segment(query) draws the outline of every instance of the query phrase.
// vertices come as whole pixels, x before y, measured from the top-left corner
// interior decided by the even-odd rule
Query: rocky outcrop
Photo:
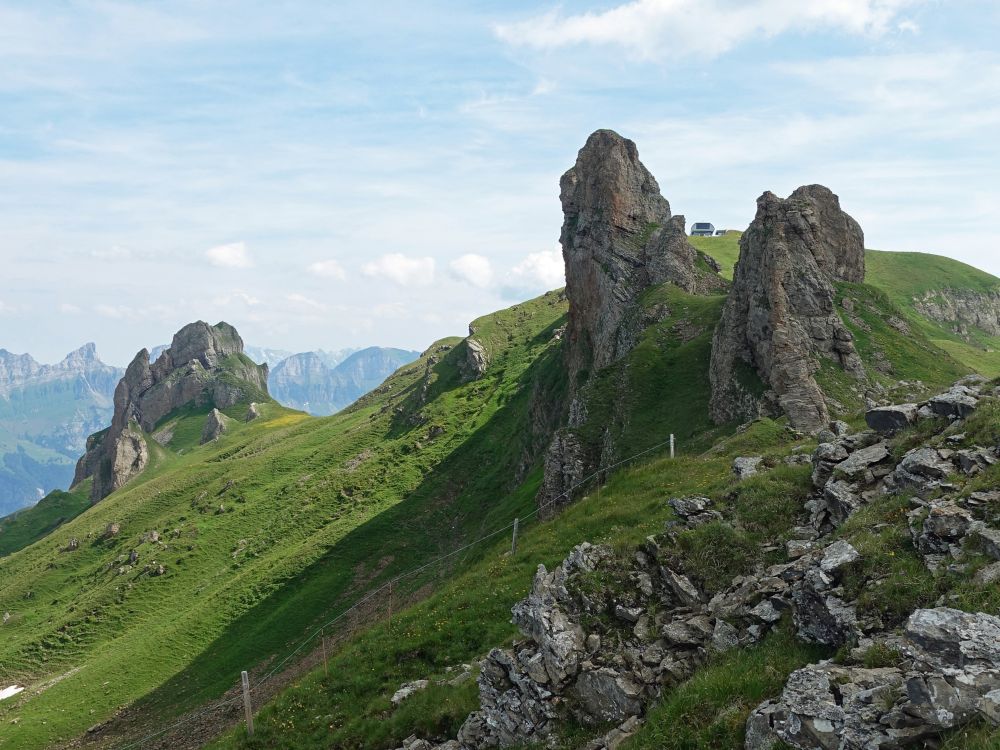
[[[971,338],[970,327],[992,336],[1000,336],[1000,289],[985,291],[977,291],[970,289],[938,289],[926,291],[923,295],[913,298],[913,306],[920,313],[926,317],[948,326],[952,331],[966,338]]]
[[[901,636],[894,628],[903,618],[891,621],[853,597],[884,580],[878,566],[868,566],[861,550],[835,532],[859,508],[881,494],[896,492],[903,473],[917,477],[908,520],[914,547],[931,570],[963,571],[981,555],[991,562],[975,573],[977,582],[1000,581],[999,491],[962,492],[944,483],[954,472],[972,476],[998,459],[996,448],[916,446],[900,459],[874,430],[852,434],[843,424],[812,455],[814,492],[807,505],[815,525],[796,527],[785,546],[788,559],[736,577],[721,590],[709,590],[675,553],[682,535],[705,524],[729,524],[709,497],[693,496],[668,498],[675,517],[630,556],[588,543],[579,544],[554,571],[539,565],[530,594],[512,608],[513,621],[524,637],[509,648],[493,649],[481,663],[479,709],[468,717],[454,740],[408,738],[405,748],[462,750],[558,743],[558,734],[567,719],[585,727],[615,727],[585,747],[601,750],[617,746],[641,725],[647,707],[667,690],[690,677],[712,654],[756,644],[783,621],[790,622],[800,640],[841,650],[839,662],[823,661],[793,672],[780,695],[759,705],[747,722],[746,748],[762,750],[778,743],[807,750],[913,746],[977,719],[1000,720],[1000,618],[947,608],[944,595],[933,609],[917,609],[906,620]],[[940,422],[939,432],[926,439],[958,446],[964,439],[957,425]],[[985,384],[966,380],[962,385],[978,404]],[[921,499],[933,487],[932,500]]]
[[[639,297],[649,287],[670,282],[692,294],[722,292],[728,285],[718,274],[718,265],[688,243],[683,216],[674,216],[654,177],[639,160],[636,144],[610,130],[594,131],[580,151],[575,165],[562,176],[560,197],[564,215],[561,237],[569,309],[564,341],[569,387],[568,401],[569,425],[551,443],[545,457],[546,474],[538,499],[539,507],[552,509],[571,500],[569,492],[579,478],[593,469],[599,456],[613,456],[614,447],[610,432],[602,447],[582,446],[571,430],[586,421],[586,387],[590,375],[621,359],[631,351],[646,323]]]
[[[789,679],[780,698],[761,704],[748,719],[745,747],[749,750],[766,750],[780,743],[803,750],[853,748],[891,748],[921,744],[977,718],[995,724],[1000,718],[1000,618],[985,614],[939,608],[916,610],[908,619],[901,639],[887,638],[888,647],[897,652],[899,665],[879,668],[847,667],[825,661],[796,671]]]
[[[559,509],[572,501],[572,491],[580,485],[591,462],[580,440],[572,431],[562,430],[556,433],[545,454],[542,485],[537,498],[540,518],[552,518]]]
[[[575,165],[560,178],[560,195],[564,216],[560,239],[566,268],[566,295],[570,303],[566,339],[571,387],[583,371],[600,370],[632,349],[641,323],[635,302],[639,294],[649,286],[671,281],[691,293],[721,286],[717,275],[698,269],[698,253],[687,240],[682,216],[671,216],[669,203],[660,193],[658,183],[641,162],[635,144],[610,130],[599,130],[592,134],[580,151]]]
[[[235,328],[224,322],[213,326],[200,321],[184,326],[173,338],[172,344],[151,364],[148,350],[141,350],[130,364],[115,391],[112,424],[108,430],[90,437],[86,454],[78,461],[74,485],[92,476],[91,501],[97,502],[125,484],[144,470],[150,458],[143,433],[150,433],[170,413],[187,404],[225,408],[267,392],[267,365],[258,366],[242,354],[243,342]]]
[[[465,356],[459,363],[463,381],[468,382],[481,378],[486,373],[490,360],[489,352],[481,342],[471,335],[464,340]]]
[[[866,375],[850,334],[834,307],[836,281],[862,282],[864,278],[864,236],[857,222],[840,209],[838,197],[822,185],[800,187],[786,200],[767,192],[758,199],[756,217],[740,240],[740,258],[735,271],[733,285],[713,342],[710,376],[712,387],[711,413],[716,422],[747,421],[773,409],[787,415],[794,428],[815,432],[827,425],[829,416],[824,396],[814,377],[820,365],[819,358],[827,358],[859,380]],[[756,372],[770,394],[759,395],[747,382],[747,372]]]
[[[205,444],[218,439],[227,429],[227,418],[217,408],[213,408],[209,413],[202,431],[201,444]]]

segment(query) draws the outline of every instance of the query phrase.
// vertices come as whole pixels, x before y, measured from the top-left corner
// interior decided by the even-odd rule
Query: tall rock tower
[[[814,377],[820,366],[819,357],[825,357],[857,379],[866,377],[851,334],[836,313],[834,281],[863,282],[865,273],[864,240],[860,225],[840,208],[838,197],[824,186],[812,185],[798,188],[785,200],[767,191],[758,199],[756,217],[740,241],[740,254],[731,291],[714,336],[710,374],[712,386],[711,416],[719,423],[751,419],[768,410],[763,398],[750,390],[741,376],[741,367],[753,368],[771,391],[770,398],[795,428],[815,432],[828,424],[829,416],[824,396]]]

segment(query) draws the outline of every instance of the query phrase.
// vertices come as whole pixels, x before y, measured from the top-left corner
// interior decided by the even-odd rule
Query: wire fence
[[[325,637],[325,631],[386,593],[390,595],[394,586],[463,553],[474,547],[508,532],[512,533],[524,522],[538,516],[547,509],[571,499],[573,494],[604,474],[668,446],[672,458],[674,453],[674,434],[670,438],[646,449],[609,465],[600,467],[557,495],[536,507],[525,515],[517,517],[506,525],[403,573],[396,575],[362,597],[308,634],[297,646],[250,687],[248,693],[260,695],[264,686],[311,643],[319,637]],[[118,746],[117,750],[132,750],[194,722],[207,715],[244,701],[244,694],[238,695],[212,704],[202,709],[141,738]]]

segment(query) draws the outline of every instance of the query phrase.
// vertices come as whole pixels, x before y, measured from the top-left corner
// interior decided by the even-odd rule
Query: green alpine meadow
[[[1000,16],[994,2],[906,0],[630,0],[427,2],[0,0],[0,738],[0,750],[1000,750],[1000,254],[996,252],[1000,109]]]

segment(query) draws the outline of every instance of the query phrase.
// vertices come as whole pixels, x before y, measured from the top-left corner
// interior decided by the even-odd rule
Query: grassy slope
[[[759,563],[777,560],[760,552],[764,540],[782,542],[793,525],[804,521],[803,504],[808,487],[809,467],[781,467],[737,487],[728,471],[733,455],[764,454],[773,465],[790,452],[811,449],[811,442],[796,442],[781,423],[763,420],[744,433],[721,439],[705,454],[696,453],[724,434],[707,423],[709,343],[723,298],[693,298],[669,285],[651,291],[644,301],[648,309],[667,308],[671,314],[648,328],[628,360],[599,374],[587,411],[599,425],[613,385],[627,379],[625,454],[656,443],[671,430],[685,437],[680,445],[691,451],[675,460],[660,457],[613,475],[606,485],[565,510],[555,522],[527,526],[515,557],[509,557],[507,539],[470,552],[463,566],[467,570],[430,599],[352,640],[332,658],[328,675],[320,669],[306,676],[263,710],[257,718],[257,736],[251,741],[237,728],[211,746],[217,748],[260,748],[393,747],[415,730],[422,736],[453,733],[478,701],[474,684],[435,685],[394,709],[388,699],[403,681],[430,677],[444,680],[447,667],[472,659],[517,635],[509,620],[509,607],[527,591],[535,564],[555,565],[579,541],[601,541],[626,551],[662,526],[671,514],[663,499],[682,494],[710,494],[736,524],[711,524],[680,535],[674,560],[709,587],[720,586]],[[819,657],[820,652],[797,643],[784,631],[753,650],[714,662],[652,710],[648,726],[630,743],[632,748],[731,747],[739,745],[747,713],[762,697],[777,692],[790,671]],[[913,346],[887,347],[886,357],[902,371],[918,359]],[[947,368],[928,379],[943,385],[953,373]],[[567,747],[576,747],[588,733],[567,739]],[[673,728],[676,721],[686,722],[683,733]]]
[[[0,560],[0,610],[12,613],[0,641],[0,659],[6,679],[30,685],[22,697],[0,704],[0,747],[38,748],[72,737],[135,700],[150,723],[220,695],[243,670],[272,655],[283,656],[306,631],[369,587],[451,547],[495,521],[531,504],[532,493],[511,486],[528,429],[532,385],[559,386],[552,333],[564,314],[566,304],[554,293],[478,322],[478,337],[490,348],[494,365],[486,378],[462,385],[457,376],[458,340],[445,341],[348,411],[327,419],[311,419],[268,403],[262,419],[247,425],[234,420],[233,431],[214,444],[172,451],[139,478],[38,543]],[[195,415],[178,414],[174,441],[191,439]],[[143,566],[155,560],[167,567],[164,577],[143,575]],[[118,575],[132,548],[140,554],[138,566]],[[121,525],[119,537],[105,541],[103,531],[111,521]],[[59,552],[71,535],[82,540],[76,553]],[[161,535],[158,544],[143,540],[154,529]]]
[[[747,570],[760,559],[760,540],[784,533],[801,510],[809,469],[783,469],[736,489],[729,468],[733,456],[751,451],[779,456],[794,447],[784,426],[766,419],[747,432],[724,441],[707,458],[696,455],[720,433],[707,420],[709,345],[724,297],[693,297],[668,284],[650,291],[644,300],[647,309],[666,308],[671,312],[645,331],[638,345],[624,362],[601,373],[587,408],[591,418],[601,425],[614,384],[625,382],[623,406],[628,427],[618,435],[624,456],[650,447],[674,431],[680,438],[681,455],[675,461],[661,456],[612,475],[609,483],[565,510],[555,522],[524,524],[517,555],[511,558],[507,536],[468,551],[461,563],[462,572],[429,599],[395,616],[391,626],[381,622],[344,646],[331,660],[329,674],[317,669],[286,691],[257,717],[257,735],[251,743],[239,728],[219,740],[213,747],[323,748],[332,747],[391,748],[416,729],[425,735],[453,732],[479,701],[474,683],[432,687],[393,710],[388,699],[404,680],[444,676],[446,668],[479,657],[492,646],[505,644],[516,632],[509,622],[509,607],[527,592],[536,564],[556,565],[574,545],[584,540],[605,542],[626,550],[661,529],[672,513],[664,498],[685,493],[709,494],[741,520],[741,530],[730,533],[713,527],[684,535],[677,561],[718,581]],[[807,661],[804,649],[787,661],[796,666]],[[501,528],[513,515],[496,518],[494,528]]]
[[[90,481],[88,480],[70,492],[54,491],[34,505],[0,520],[0,556],[4,556],[27,546],[51,532],[62,524],[84,512],[90,505],[89,499]]]
[[[713,496],[736,530],[713,524],[682,534],[674,555],[678,565],[698,572],[710,590],[757,563],[777,560],[781,550],[762,556],[761,541],[782,541],[792,526],[804,521],[803,505],[808,489],[810,467],[780,467],[737,485],[728,469],[732,456],[762,452],[773,466],[782,455],[811,449],[812,443],[797,441],[779,425],[765,420],[744,433],[724,440],[703,456],[658,457],[616,473],[605,486],[566,509],[555,522],[527,526],[516,556],[510,556],[506,538],[468,555],[464,572],[429,599],[361,634],[331,656],[329,673],[315,669],[258,714],[253,741],[239,727],[212,744],[211,748],[392,748],[414,731],[420,736],[451,735],[477,703],[475,683],[443,684],[450,676],[446,668],[477,657],[493,646],[507,644],[517,633],[509,623],[509,606],[527,592],[535,564],[556,565],[572,546],[583,540],[607,543],[624,555],[672,517],[664,498],[690,493]],[[625,745],[630,750],[651,750],[741,747],[747,714],[763,699],[778,693],[792,670],[834,654],[796,641],[786,624],[757,647],[716,657],[686,682],[667,692],[648,714],[646,726]],[[905,498],[888,497],[869,506],[840,530],[865,556],[852,574],[862,611],[895,626],[915,607],[931,605],[940,594],[954,594],[953,606],[979,611],[1000,611],[996,587],[971,584],[975,563],[966,576],[934,576],[928,572],[913,549],[907,525]],[[988,727],[974,727],[945,740],[948,748],[992,748],[1000,737]],[[969,422],[973,440],[997,442],[1000,402]],[[430,677],[433,686],[394,708],[388,700],[402,682]],[[561,747],[577,747],[596,732],[573,728]],[[894,451],[901,453],[923,437],[912,431],[896,437]],[[861,581],[874,578],[880,583],[862,588]]]
[[[989,377],[1000,376],[1000,337],[991,336],[970,327],[971,340],[967,341],[957,335],[946,326],[921,316],[913,307],[913,298],[923,296],[926,292],[944,289],[957,289],[981,292],[996,291],[1000,286],[1000,279],[966,264],[941,256],[919,253],[886,252],[869,250],[866,257],[868,281],[883,290],[893,302],[906,312],[908,320],[920,327],[931,340],[961,362]]]
[[[996,291],[1000,286],[1000,279],[973,267],[947,257],[924,253],[867,250],[866,255],[866,283],[878,288],[885,293],[889,301],[901,310],[904,318],[919,329],[928,339],[964,365],[989,377],[1000,377],[1000,337],[993,337],[972,328],[971,341],[966,341],[944,325],[920,315],[914,308],[914,299],[929,291],[944,289],[956,289],[980,292]],[[733,233],[719,238],[689,238],[695,247],[715,258],[722,267],[722,275],[730,279],[739,254],[739,234]]]

